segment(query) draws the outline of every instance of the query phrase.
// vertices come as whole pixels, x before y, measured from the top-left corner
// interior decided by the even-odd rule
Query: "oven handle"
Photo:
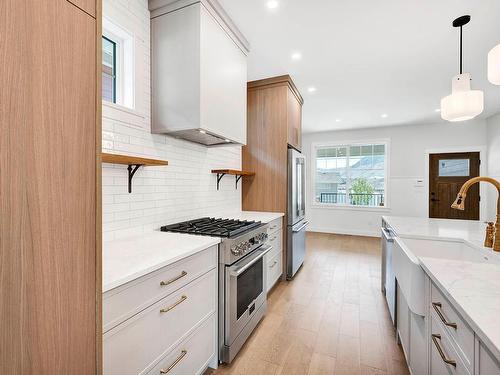
[[[258,261],[266,255],[273,247],[271,246],[267,246],[262,250],[257,251],[260,253],[244,265],[240,267],[235,270],[230,271],[230,275],[234,277],[238,277],[240,275]]]

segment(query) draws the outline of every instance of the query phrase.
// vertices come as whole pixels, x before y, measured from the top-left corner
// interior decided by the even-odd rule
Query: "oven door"
[[[243,259],[230,266],[225,266],[225,304],[224,335],[225,345],[230,346],[266,299],[265,285],[266,277],[266,268],[264,262],[264,256],[273,248],[270,246],[262,246]]]

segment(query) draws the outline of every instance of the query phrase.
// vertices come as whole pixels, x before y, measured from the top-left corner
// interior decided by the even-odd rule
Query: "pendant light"
[[[500,43],[490,51],[488,55],[488,78],[491,83],[496,85],[500,85]]]
[[[471,77],[470,73],[462,73],[462,27],[470,21],[470,15],[465,15],[458,18],[453,21],[453,27],[460,27],[460,58],[459,62],[460,70],[460,74],[452,78],[452,94],[446,97],[441,100],[441,117],[445,120],[453,122],[464,121],[471,119],[482,113],[484,106],[484,95],[482,91],[478,90],[472,90],[470,85]]]

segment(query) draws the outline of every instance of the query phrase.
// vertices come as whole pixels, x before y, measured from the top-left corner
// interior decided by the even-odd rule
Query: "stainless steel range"
[[[266,268],[264,262],[264,255],[271,250],[271,246],[265,245],[268,225],[260,222],[223,219],[203,218],[162,227],[161,231],[168,231],[222,237],[223,239],[219,247],[219,362],[230,363],[234,358],[267,310],[267,298],[265,289],[266,281]]]

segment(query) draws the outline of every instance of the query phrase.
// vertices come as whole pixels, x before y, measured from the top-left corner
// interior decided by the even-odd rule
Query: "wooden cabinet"
[[[243,181],[242,196],[242,210],[255,211],[280,212],[285,213],[284,224],[282,228],[282,248],[286,250],[286,235],[283,234],[286,230],[287,216],[287,155],[289,137],[295,137],[294,144],[300,144],[301,135],[300,131],[302,98],[290,76],[286,75],[252,82],[248,83],[247,145],[243,147],[242,156],[242,162],[243,170],[249,170],[257,172],[253,178]],[[281,266],[286,265],[286,251],[283,251]]]
[[[96,5],[97,0],[67,0],[72,3],[79,8],[90,15],[91,16],[95,18],[96,16]]]
[[[104,348],[103,352],[104,370],[105,375],[147,374],[158,374],[160,369],[167,368],[186,351],[173,372],[175,374],[202,374],[208,364],[216,362],[217,356],[216,346],[217,338],[216,329],[218,292],[217,283],[217,245],[168,266],[104,293],[103,300],[104,321],[106,325],[103,341]]]
[[[287,137],[288,144],[294,148],[301,151],[302,147],[302,101],[300,97],[290,89],[287,94],[287,114],[288,118]]]
[[[152,128],[154,133],[174,133],[181,137],[193,140],[210,135],[217,136],[211,141],[226,144],[226,139],[241,144],[246,144],[247,98],[247,50],[232,31],[222,26],[230,23],[219,18],[210,1],[196,1],[189,5],[178,4],[179,9],[173,8],[176,4],[161,7],[157,6],[169,1],[157,2],[151,8],[152,58],[152,88],[153,96],[152,119]],[[202,129],[206,132],[201,136],[198,129]]]
[[[0,374],[94,374],[99,371],[100,324],[95,311],[100,307],[95,291],[100,291],[100,174],[100,100],[98,50],[100,46],[100,22],[66,0],[36,1],[3,0],[0,13],[0,49],[3,53],[0,68],[0,227]]]

